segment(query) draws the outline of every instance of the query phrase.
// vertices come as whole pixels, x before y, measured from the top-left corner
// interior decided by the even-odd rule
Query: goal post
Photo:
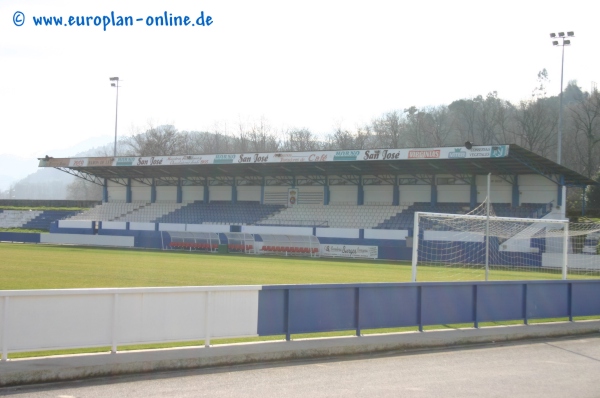
[[[487,215],[448,214],[425,212],[415,212],[413,234],[412,281],[439,280],[493,280],[516,279],[567,279],[569,274],[576,274],[599,277],[600,273],[600,256],[596,253],[585,253],[573,243],[600,234],[600,224],[571,223],[567,220],[502,217]]]

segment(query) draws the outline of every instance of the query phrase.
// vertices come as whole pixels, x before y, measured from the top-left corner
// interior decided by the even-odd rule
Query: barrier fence
[[[416,327],[422,332],[425,325],[470,324],[477,328],[481,322],[520,320],[526,324],[532,319],[565,318],[584,316],[600,316],[600,280],[575,280],[571,281],[529,281],[414,283],[378,283],[356,284],[187,287],[159,288],[38,290],[0,291],[0,345],[3,360],[7,360],[9,352],[80,348],[110,346],[113,353],[119,345],[204,340],[205,346],[210,346],[211,338],[227,338],[257,336],[284,335],[289,341],[292,334],[353,330],[358,337],[364,329]]]

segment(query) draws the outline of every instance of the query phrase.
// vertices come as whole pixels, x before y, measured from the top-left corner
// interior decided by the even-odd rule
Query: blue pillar
[[[265,177],[262,178],[262,179],[260,195],[260,204],[264,204],[264,200],[265,184]]]
[[[357,203],[359,205],[363,205],[364,203],[364,194],[363,181],[362,176],[359,176],[358,188]]]
[[[231,199],[232,203],[237,203],[237,192],[236,179],[234,176],[233,181],[232,188],[232,192]]]
[[[291,188],[296,188],[296,176],[292,176],[292,184]]]
[[[103,184],[103,194],[102,199],[104,203],[108,202],[108,188],[107,183],[108,181],[105,177]]]
[[[399,206],[400,202],[400,194],[398,180],[398,176],[396,176],[395,179],[393,190],[393,200],[392,205],[395,206]]]
[[[564,184],[564,175],[560,175],[560,181],[558,185],[557,186],[557,206],[561,206],[563,205],[562,200],[562,188]]]
[[[477,206],[477,190],[476,179],[476,175],[471,176],[470,193],[470,208],[473,209]]]
[[[518,179],[518,175],[515,175],[514,178],[512,188],[512,206],[517,208],[520,204],[519,190]]]
[[[436,206],[437,204],[437,190],[436,179],[435,174],[433,177],[432,175],[431,186],[431,206]]]
[[[156,183],[154,178],[152,178],[151,191],[151,203],[155,203],[156,201]]]
[[[328,179],[327,177],[325,182],[324,189],[324,205],[329,205],[330,196],[330,192],[328,183]]]
[[[205,180],[203,196],[203,201],[204,203],[208,203],[209,201],[209,194],[208,179]]]
[[[177,203],[182,203],[182,183],[181,178],[178,178],[177,189]]]
[[[132,203],[132,195],[131,182],[131,178],[128,178],[127,180],[126,193],[126,202],[128,203]]]

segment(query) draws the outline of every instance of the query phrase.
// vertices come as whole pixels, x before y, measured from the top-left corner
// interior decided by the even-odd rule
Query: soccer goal
[[[412,270],[412,281],[429,281],[543,279],[557,279],[577,276],[582,278],[593,277],[600,278],[600,256],[596,247],[592,245],[598,242],[597,237],[600,233],[600,224],[586,223],[570,223],[566,220],[499,217],[478,214],[474,214],[447,214],[423,212],[415,212],[414,224]]]

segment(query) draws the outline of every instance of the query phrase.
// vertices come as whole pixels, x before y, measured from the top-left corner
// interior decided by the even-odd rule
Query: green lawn
[[[291,258],[245,255],[226,255],[163,251],[85,248],[79,247],[0,243],[0,290],[123,287],[238,285],[333,283],[384,282],[409,282],[411,278],[411,265],[407,262]],[[483,270],[441,267],[437,266],[419,266],[418,280],[422,281],[441,280],[484,280]],[[491,279],[500,280],[560,279],[560,273],[551,273],[491,270]],[[10,358],[107,351],[109,347],[84,349],[19,353],[10,353]],[[173,347],[204,344],[202,341],[190,342],[138,345],[118,348],[122,350]],[[250,341],[282,339],[283,335],[253,338],[213,340],[211,344],[219,344]],[[353,331],[304,335],[294,335],[294,338],[352,335]],[[369,331],[363,330],[365,334],[417,330],[413,327]],[[470,325],[436,325],[427,328],[469,327]],[[489,323],[495,325],[505,323]]]
[[[383,282],[409,282],[411,278],[411,267],[409,262],[323,259],[313,258],[292,258],[246,255],[227,255],[166,251],[108,249],[4,243],[0,247],[0,290],[119,287],[189,286],[336,283]],[[482,269],[423,266],[418,269],[418,281],[484,280],[484,274]],[[490,271],[490,280],[561,279],[560,273],[532,272],[499,269]]]

